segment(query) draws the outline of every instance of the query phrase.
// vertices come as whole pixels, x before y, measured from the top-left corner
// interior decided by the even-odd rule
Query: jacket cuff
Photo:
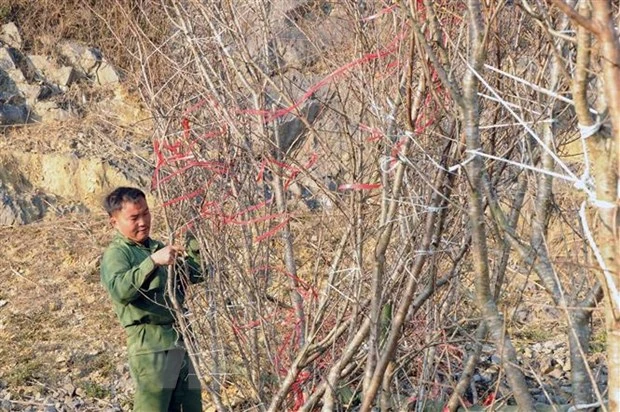
[[[156,266],[154,262],[150,256],[143,261],[142,261],[140,265],[139,264],[140,271],[144,277],[142,281],[146,280],[146,277],[153,272],[156,268]]]

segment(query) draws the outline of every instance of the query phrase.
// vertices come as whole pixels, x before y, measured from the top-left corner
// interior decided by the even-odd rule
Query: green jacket
[[[127,334],[127,343],[129,355],[135,355],[173,349],[181,339],[180,335],[174,328],[175,320],[171,310],[172,306],[167,291],[168,267],[164,266],[157,267],[149,256],[165,246],[162,243],[149,238],[146,245],[134,242],[117,233],[115,237],[104,253],[101,262],[101,281],[112,299],[114,310]],[[188,279],[190,283],[196,283],[204,280],[196,257],[191,257],[186,260],[188,269]],[[184,302],[185,292],[181,282],[177,282],[176,295],[180,305]]]

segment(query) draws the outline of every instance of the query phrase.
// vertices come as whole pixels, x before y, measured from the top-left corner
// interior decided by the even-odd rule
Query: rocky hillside
[[[77,42],[63,41],[58,43],[55,55],[46,56],[29,54],[23,50],[21,36],[16,26],[11,23],[2,26],[0,38],[0,124],[5,134],[0,144],[0,226],[30,223],[41,218],[50,211],[56,214],[98,208],[101,194],[113,186],[129,183],[145,186],[149,178],[149,156],[148,115],[122,85],[119,73],[104,59],[96,48],[87,47]]]
[[[0,33],[0,129],[0,236],[3,240],[0,269],[0,410],[60,411],[65,410],[126,410],[130,391],[129,376],[124,358],[124,338],[99,283],[98,259],[110,235],[107,219],[101,211],[101,196],[111,187],[123,184],[147,186],[151,178],[149,117],[124,86],[119,72],[103,58],[98,50],[73,41],[59,42],[53,55],[30,55],[24,48],[20,33],[14,23],[2,25]]]

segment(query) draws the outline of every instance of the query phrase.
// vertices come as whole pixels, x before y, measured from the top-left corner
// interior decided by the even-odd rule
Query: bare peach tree
[[[515,284],[506,273],[533,271],[549,295],[549,304],[561,308],[570,345],[575,406],[604,401],[586,361],[592,315],[605,290],[610,310],[614,308],[617,182],[615,144],[602,116],[594,120],[590,106],[601,103],[600,91],[591,85],[613,84],[615,67],[605,60],[594,84],[586,76],[595,64],[589,53],[591,32],[598,36],[603,56],[615,56],[610,13],[593,1],[594,18],[589,16],[587,1],[574,5],[555,0],[561,12],[542,2],[408,0],[392,4],[376,1],[229,1],[167,0],[160,3],[169,23],[167,35],[157,39],[147,35],[152,7],[136,2],[125,15],[132,35],[131,53],[140,68],[138,87],[155,120],[153,189],[161,199],[170,242],[197,239],[208,278],[204,288],[190,288],[189,313],[175,306],[180,327],[213,404],[219,411],[237,407],[265,410],[337,410],[359,404],[362,410],[398,408],[413,404],[420,412],[430,400],[454,410],[482,400],[515,402],[524,410],[534,410],[530,388],[543,386],[519,358],[510,334],[516,327],[506,295]],[[471,383],[486,335],[499,353],[508,391],[487,388],[479,395]],[[568,199],[561,205],[555,199],[561,193],[572,199],[578,188],[595,200],[601,225],[594,230]],[[589,162],[570,162],[563,155],[575,133],[576,117],[580,125],[596,130],[587,140]],[[557,255],[555,226],[571,234],[565,263]],[[600,250],[602,268],[598,283],[591,275],[590,261]],[[612,127],[615,131],[613,95],[605,96]],[[570,18],[585,27],[576,36],[568,31]],[[578,176],[577,169],[591,173],[596,185]],[[610,322],[608,341],[613,346],[614,323]]]
[[[159,126],[154,146],[156,162],[153,184],[161,195],[172,239],[189,232],[200,241],[203,256],[215,266],[213,279],[189,301],[193,318],[186,325],[214,402],[223,407],[245,402],[270,410],[310,408],[320,402],[326,410],[355,401],[359,390],[372,400],[378,383],[387,389],[380,399],[385,407],[399,400],[390,394],[397,374],[407,372],[408,356],[400,364],[394,352],[412,332],[416,313],[434,293],[457,276],[468,241],[456,238],[453,247],[442,248],[446,219],[454,219],[447,206],[453,181],[444,167],[456,148],[449,138],[420,151],[421,138],[438,126],[440,135],[455,133],[452,122],[437,126],[433,109],[441,99],[428,94],[428,85],[437,86],[436,79],[423,71],[415,59],[415,35],[396,7],[301,2],[297,7],[277,2],[222,3],[217,8],[197,2],[169,2],[166,10],[175,29],[163,48],[168,59],[170,78],[156,86],[145,87]]]
[[[429,26],[435,25],[436,34],[424,42],[424,50],[458,110],[455,116],[461,123],[468,157],[463,161],[470,187],[469,198],[470,225],[474,239],[472,253],[477,279],[478,304],[494,339],[504,355],[504,367],[516,400],[523,409],[531,409],[532,405],[525,380],[517,365],[515,352],[506,336],[506,324],[497,310],[495,301],[500,294],[510,248],[514,249],[525,263],[535,271],[555,304],[566,312],[567,331],[571,352],[574,403],[582,408],[590,404],[595,393],[599,405],[603,400],[588,366],[586,356],[589,339],[589,325],[593,308],[603,295],[601,285],[609,284],[609,277],[598,284],[586,271],[579,272],[581,280],[562,276],[562,267],[555,260],[550,249],[548,233],[553,205],[552,181],[560,179],[574,184],[586,194],[594,205],[604,208],[603,216],[617,209],[608,193],[595,194],[588,180],[589,166],[586,153],[583,176],[578,178],[561,157],[559,150],[566,146],[567,138],[575,128],[575,121],[570,111],[579,104],[562,96],[562,88],[573,84],[570,61],[574,41],[564,33],[568,25],[567,15],[550,12],[543,4],[523,2],[517,15],[502,14],[503,3],[491,4],[474,1],[451,7],[446,3],[425,2],[425,13],[431,17]],[[512,204],[510,217],[506,216],[498,201],[510,186],[499,186],[497,180],[505,170],[505,164],[516,166],[519,173],[514,179],[517,190]],[[534,216],[530,233],[515,230],[528,184],[528,170],[536,179],[532,196]],[[491,287],[487,233],[489,229],[496,232],[498,239],[505,243],[500,263],[497,267],[494,299]],[[457,9],[465,16],[464,23],[469,30],[467,39],[461,43],[466,50],[460,51],[445,17],[439,17],[444,11],[455,15]],[[614,155],[613,145],[608,145],[601,166],[611,178],[612,185],[599,174],[597,188],[616,187]],[[510,28],[517,29],[514,55],[502,52],[497,26],[501,24],[504,31]],[[497,131],[499,127],[525,134],[524,146],[518,147],[511,141],[506,149],[501,148],[503,134]],[[534,46],[527,36],[538,32],[538,43],[546,46],[537,57],[542,64],[535,70],[536,60],[523,61],[519,54],[530,56]],[[584,226],[575,234],[583,240],[589,237],[587,221],[573,210],[572,219]],[[480,122],[491,120],[496,123],[504,115],[515,124],[484,126],[485,132],[481,131]],[[485,203],[490,207],[495,223],[486,227],[483,210]],[[586,261],[599,253],[599,246],[590,242],[588,246],[592,251],[583,257]],[[424,40],[418,17],[412,5],[412,23]],[[524,100],[518,89],[539,94],[537,100]],[[496,67],[487,63],[489,48],[494,53]],[[605,238],[603,250],[611,246],[616,250],[611,238]],[[453,396],[450,409],[458,404]],[[614,228],[612,221],[607,220],[607,227]],[[512,83],[512,89],[507,90],[506,83]],[[483,159],[497,163],[483,164]],[[565,173],[554,172],[557,166]],[[510,69],[502,67],[505,60]],[[612,15],[607,8],[607,19]],[[602,265],[604,274],[608,265]]]
[[[581,2],[576,10],[573,4],[553,1],[554,5],[571,18],[577,27],[577,57],[572,87],[581,140],[584,141],[585,173],[582,186],[589,195],[588,207],[596,210],[596,231],[592,231],[586,211],[586,203],[582,204],[581,217],[599,268],[597,274],[605,296],[605,315],[607,327],[607,355],[609,371],[609,409],[614,410],[620,407],[620,383],[618,379],[620,352],[618,306],[618,286],[619,277],[618,260],[620,256],[618,206],[619,167],[618,154],[620,147],[620,96],[617,89],[620,84],[620,45],[616,23],[618,8],[609,1]],[[590,88],[590,75],[595,86]],[[594,48],[598,56],[591,53]]]

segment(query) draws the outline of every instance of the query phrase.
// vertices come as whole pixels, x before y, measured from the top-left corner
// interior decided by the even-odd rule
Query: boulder
[[[9,191],[0,186],[0,226],[5,226],[20,225],[30,223],[41,218],[45,210],[45,203],[40,196],[28,194],[20,197],[10,194]]]
[[[286,68],[293,68],[302,69],[306,67],[311,66],[315,63],[319,55],[320,50],[313,46],[305,33],[301,29],[296,26],[289,26],[281,32],[278,37],[278,43],[282,52],[281,56]]]
[[[25,104],[29,106],[33,106],[39,97],[40,96],[42,87],[36,84],[22,83],[17,83],[15,86],[19,92],[21,97],[23,98]]]
[[[15,104],[15,98],[21,96],[16,83],[24,80],[21,72],[16,67],[12,57],[7,48],[0,47],[0,103],[4,104],[6,103]],[[12,113],[11,108],[4,110],[0,109],[0,112]],[[5,117],[7,116],[12,117],[5,113]],[[0,119],[0,124],[4,124],[1,121]]]
[[[103,85],[118,84],[120,79],[117,71],[111,64],[104,59],[100,51],[95,48],[91,48],[75,42],[64,41],[60,43],[59,48],[60,53],[73,67],[80,75],[94,78],[98,84]]]
[[[307,131],[306,123],[312,124],[314,122],[320,111],[320,103],[311,99],[301,111],[301,115],[306,119],[296,117],[278,124],[278,133],[279,147],[283,152],[287,152],[294,146],[299,146],[302,142],[303,134]]]
[[[26,81],[30,83],[35,82],[42,80],[39,74],[27,55],[18,50],[14,48],[10,48],[9,51],[13,59],[15,65],[22,73]]]
[[[57,121],[66,121],[72,119],[72,116],[70,112],[58,106],[55,101],[37,101],[33,107],[34,113],[33,120],[40,122]]]
[[[276,59],[271,58],[272,70],[280,70],[285,71],[294,68],[306,71],[318,61],[322,55],[325,55],[328,51],[339,48],[353,28],[348,26],[347,18],[341,18],[349,12],[342,6],[325,2],[319,2],[312,0],[277,0],[271,3],[273,8],[271,15],[272,23],[274,28],[273,49],[277,55]]]
[[[47,77],[47,79],[58,85],[63,86],[70,86],[75,80],[76,76],[73,68],[68,66],[59,67],[56,71],[51,72]]]
[[[2,25],[0,32],[0,41],[11,47],[18,49],[22,49],[23,42],[21,36],[17,27],[14,23],[10,22],[9,23]]]
[[[19,106],[25,104],[32,106],[38,97],[41,91],[40,85],[28,83],[20,67],[19,62],[14,52],[5,47],[0,47],[0,102]],[[16,113],[11,107],[3,109],[5,120],[13,118]]]
[[[29,109],[23,105],[0,104],[0,125],[6,125],[23,124],[27,123],[30,113]]]
[[[118,84],[120,80],[119,76],[115,69],[111,65],[104,60],[101,65],[95,69],[95,76],[98,84],[103,86],[112,84],[113,85]]]
[[[7,47],[0,47],[0,69],[5,70],[3,71],[9,72],[13,70],[18,70],[12,55]]]
[[[15,83],[6,72],[0,71],[0,104],[8,104],[16,106],[26,105],[31,107],[41,93],[41,86],[35,84],[23,83]]]
[[[0,70],[0,103],[10,103],[11,98],[18,92],[15,86],[15,83],[11,81],[6,72]]]
[[[39,55],[29,55],[28,58],[30,62],[34,67],[39,76],[51,82],[60,86],[69,86],[76,80],[77,76],[74,69],[69,66],[64,66],[60,67],[46,57]]]
[[[22,72],[18,67],[15,60],[13,53],[6,47],[0,47],[0,70],[4,76],[9,78],[10,82],[15,83],[24,82],[25,78]],[[8,82],[0,80],[0,91],[9,92],[13,92],[16,90],[8,90],[12,88],[6,88]]]
[[[64,41],[58,45],[59,52],[81,75],[89,75],[101,61],[101,55],[95,52],[90,48],[76,42]]]

